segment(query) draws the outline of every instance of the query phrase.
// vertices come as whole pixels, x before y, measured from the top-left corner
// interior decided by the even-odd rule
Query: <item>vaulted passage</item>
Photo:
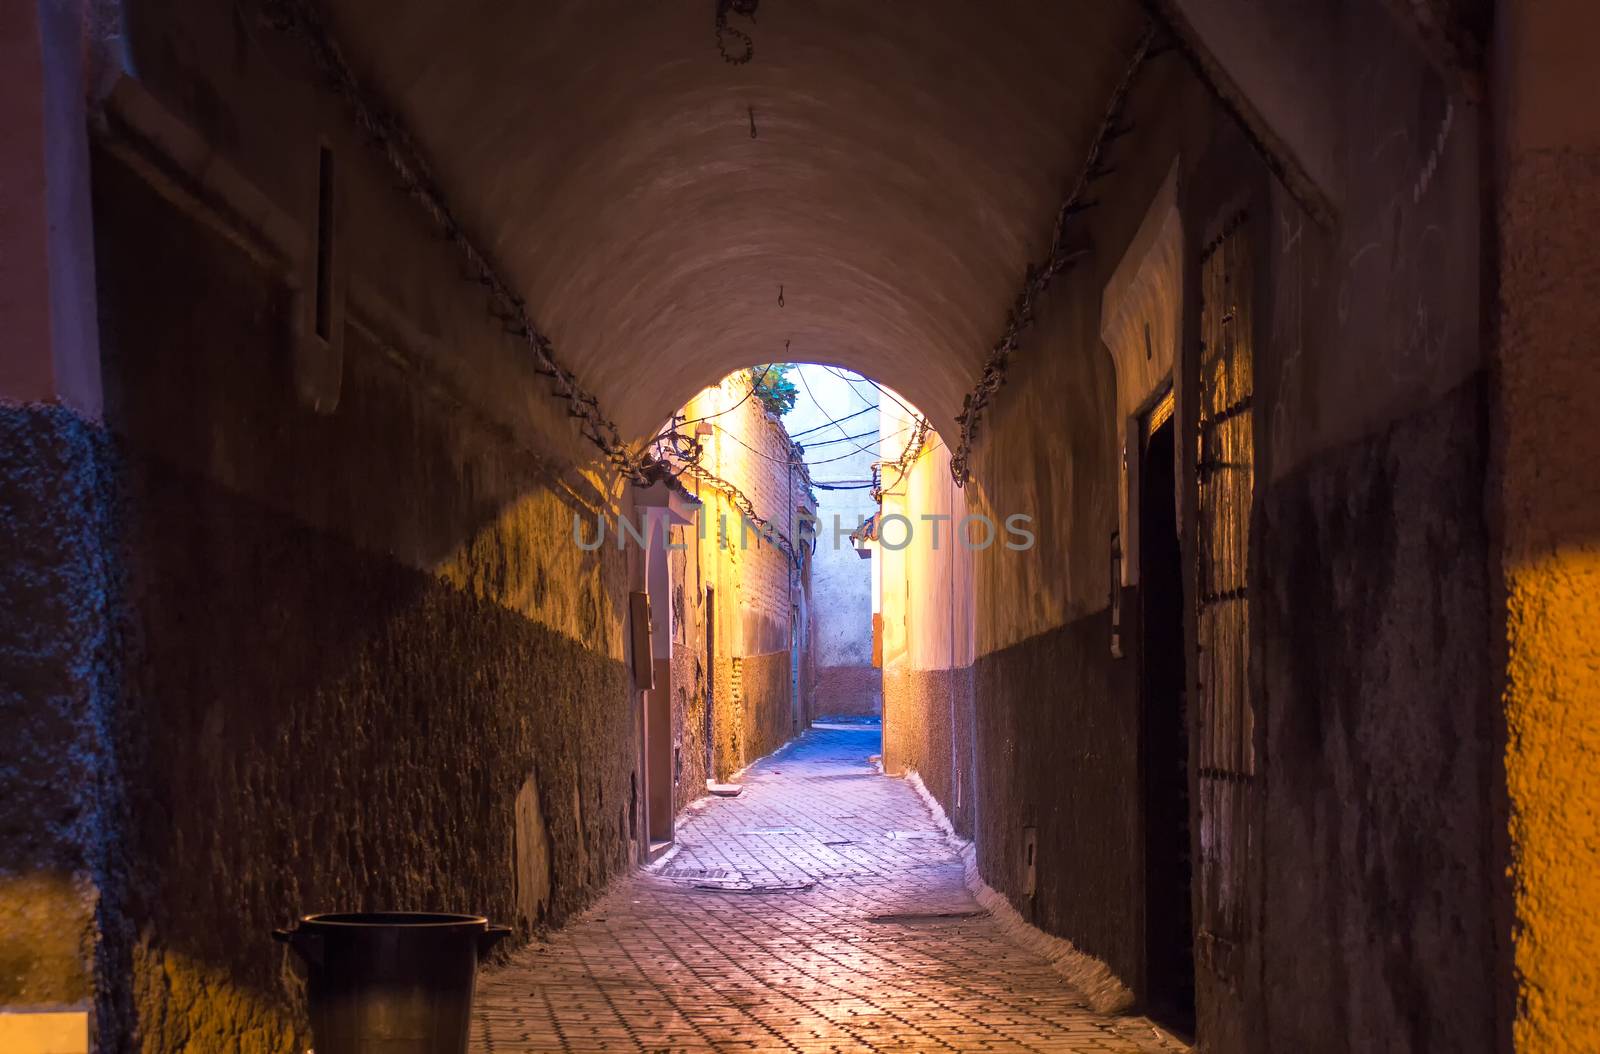
[[[1574,1052],[1600,1050],[1600,773],[1600,434],[1592,426],[1600,154],[1588,5],[1457,0],[857,2],[849,0],[571,0],[511,4],[349,0],[13,0],[0,14],[0,1051],[333,1052],[378,1031],[408,1050],[1078,1050]]]

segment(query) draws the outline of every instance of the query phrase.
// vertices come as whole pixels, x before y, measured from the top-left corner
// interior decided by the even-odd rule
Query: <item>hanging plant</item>
[[[793,381],[787,376],[792,364],[776,364],[750,368],[754,396],[775,416],[781,416],[792,410],[796,402],[798,391]]]

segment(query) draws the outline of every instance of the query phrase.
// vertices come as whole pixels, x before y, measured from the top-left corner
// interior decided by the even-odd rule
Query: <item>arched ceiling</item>
[[[357,71],[398,111],[428,155],[455,210],[526,296],[531,313],[628,437],[650,433],[695,391],[736,368],[764,360],[818,361],[846,366],[904,391],[947,436],[1031,259],[1043,254],[1056,208],[1139,31],[1140,13],[1134,0],[762,0],[754,22],[730,15],[755,41],[752,62],[731,66],[717,54],[713,0],[572,0],[508,3],[503,0],[333,0],[333,27]]]

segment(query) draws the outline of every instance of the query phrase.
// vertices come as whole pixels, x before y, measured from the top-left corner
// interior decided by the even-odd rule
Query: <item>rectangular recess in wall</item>
[[[1037,828],[1033,826],[1023,827],[1022,847],[1023,851],[1023,897],[1033,897],[1037,890],[1037,857],[1038,841]]]
[[[651,648],[651,618],[649,596],[644,592],[629,592],[629,621],[632,668],[636,689],[648,691],[654,689],[654,666]]]
[[[317,222],[314,287],[314,332],[325,341],[332,341],[334,202],[334,159],[332,150],[324,144],[319,155]]]

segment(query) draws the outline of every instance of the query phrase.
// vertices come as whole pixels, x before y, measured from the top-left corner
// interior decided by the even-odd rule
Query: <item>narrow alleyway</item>
[[[1600,368],[1600,106],[1600,4],[1591,0],[928,0],[915,4],[747,0],[442,3],[437,0],[20,0],[0,6],[0,1054],[256,1054],[980,1050],[1241,1054],[1600,1054]]]
[[[746,772],[741,797],[698,801],[680,823],[678,851],[646,870],[617,882],[603,899],[574,923],[519,953],[511,965],[489,973],[480,984],[474,1048],[482,1054],[534,1051],[1163,1051],[1183,1049],[1138,1017],[1111,1018],[1092,1012],[1045,960],[1010,943],[965,887],[959,845],[944,834],[912,785],[880,775],[868,759],[880,750],[878,724],[823,724]]]

